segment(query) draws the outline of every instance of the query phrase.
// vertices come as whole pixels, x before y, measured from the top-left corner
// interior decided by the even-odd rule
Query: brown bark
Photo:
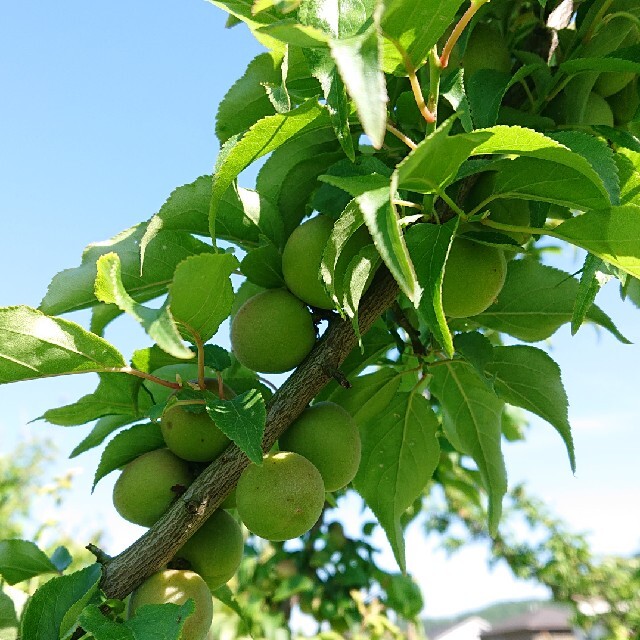
[[[231,444],[224,453],[203,471],[189,488],[145,534],[121,553],[105,563],[101,587],[108,598],[123,598],[149,576],[164,566],[233,489],[249,461],[237,446]],[[267,452],[289,425],[328,382],[358,341],[349,322],[338,319],[332,322],[319,342],[307,358],[286,381],[273,397],[268,405],[263,450]],[[359,315],[360,330],[363,335],[384,311],[391,306],[398,293],[398,286],[389,272],[384,270],[376,279],[361,304]]]

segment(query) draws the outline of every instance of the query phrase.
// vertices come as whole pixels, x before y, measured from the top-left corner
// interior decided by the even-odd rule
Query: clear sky
[[[78,0],[53,3],[40,0],[1,3],[0,12],[0,271],[0,306],[27,304],[37,307],[54,272],[77,265],[84,245],[105,239],[155,213],[172,189],[212,170],[218,146],[214,133],[214,118],[218,102],[260,48],[243,27],[224,30],[225,13],[202,0],[90,3]],[[561,367],[569,399],[579,470],[572,476],[561,440],[548,424],[535,420],[527,443],[504,446],[511,485],[522,481],[577,530],[590,532],[594,548],[600,553],[630,553],[640,548],[640,517],[636,508],[640,487],[637,465],[640,437],[637,391],[640,332],[638,310],[620,301],[615,283],[607,285],[597,300],[635,345],[619,345],[611,335],[584,326],[573,339],[565,326],[547,347]],[[488,573],[483,548],[471,548],[449,560],[414,527],[409,534],[409,568],[424,589],[427,615],[448,615],[501,599],[545,593],[537,587],[514,581],[503,567]],[[38,422],[26,425],[48,408],[73,401],[96,386],[94,375],[22,383],[0,387],[0,452],[9,451],[18,440],[32,435],[52,437],[64,456],[85,436],[91,426],[65,429]],[[104,479],[91,499],[89,493],[98,454],[92,453],[57,466],[57,471],[70,464],[80,470],[66,522],[80,532],[107,527],[110,537],[109,553],[117,552],[141,532],[121,520],[110,505],[111,477]],[[106,334],[127,356],[146,339],[133,320],[118,319]],[[563,267],[574,271],[578,264],[565,259]],[[356,515],[346,508],[341,511],[355,524]],[[86,314],[74,314],[73,319],[86,323]],[[392,566],[388,552],[384,551],[382,561]],[[220,344],[228,340],[223,326]]]

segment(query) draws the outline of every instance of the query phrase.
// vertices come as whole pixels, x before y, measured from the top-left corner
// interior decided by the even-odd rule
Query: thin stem
[[[182,385],[176,382],[172,382],[158,377],[146,372],[141,371],[128,366],[120,368],[108,369],[109,372],[115,372],[124,373],[145,379],[166,387],[173,389],[180,389]]]
[[[225,400],[224,387],[223,379],[221,374],[220,372],[216,372],[218,385],[218,395],[221,400]]]
[[[604,0],[601,5],[599,10],[594,17],[588,29],[583,38],[583,42],[588,42],[593,36],[598,25],[602,22],[602,18],[608,10],[612,4],[614,0]]]
[[[422,211],[423,209],[422,205],[413,202],[400,199],[395,199],[391,202],[394,204],[406,207],[414,208],[419,210]]]
[[[480,7],[489,0],[471,0],[471,4],[457,23],[447,41],[440,57],[440,64],[442,68],[447,68],[451,52],[456,44],[465,28],[471,20]]]
[[[416,68],[406,51],[399,41],[385,34],[385,35],[394,45],[400,54],[407,73],[416,103],[421,114],[427,123],[435,122],[435,117],[426,104],[419,81],[416,74]]]
[[[564,240],[565,238],[552,230],[544,228],[538,228],[523,226],[505,224],[496,222],[487,218],[479,221],[480,223],[491,228],[495,228],[497,230],[508,231],[536,235],[546,235],[557,239]]]
[[[437,118],[437,108],[439,97],[440,80],[442,68],[437,52],[437,47],[435,44],[429,56],[429,71],[430,69],[429,82],[430,86],[429,90],[428,109],[433,115],[433,121],[427,123],[426,132],[429,134],[436,130]]]
[[[438,196],[444,200],[449,207],[464,220],[467,220],[469,216],[448,196],[445,191],[439,191]]]
[[[417,147],[417,144],[415,143],[403,133],[390,124],[388,122],[386,125],[386,129],[395,136],[402,141],[410,148],[414,151]]]
[[[273,383],[269,380],[259,375],[258,374],[257,379],[264,384],[269,387],[275,392],[279,391],[278,390],[278,387]]]

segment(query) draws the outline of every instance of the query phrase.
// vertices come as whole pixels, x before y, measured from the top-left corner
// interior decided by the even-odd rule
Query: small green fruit
[[[182,558],[190,563],[192,569],[202,577],[212,591],[223,585],[236,573],[242,558],[244,547],[244,542],[241,528],[233,517],[223,510],[219,509],[213,513],[201,527],[185,544],[176,554],[177,558]]]
[[[282,256],[282,267],[285,283],[292,293],[309,305],[324,309],[331,309],[335,306],[327,293],[321,280],[320,271],[322,257],[335,222],[327,215],[319,215],[306,221],[294,230],[287,241]],[[370,243],[371,239],[365,227],[361,227],[348,241],[342,251],[335,268],[336,281],[340,283],[349,263],[363,247]]]
[[[301,455],[290,452],[281,452],[265,455],[261,466],[251,464],[243,472],[237,486],[237,508],[239,516],[247,528],[256,535],[269,540],[280,541],[298,537],[310,529],[320,517],[325,499],[325,488],[319,471],[312,463]]]
[[[595,126],[599,125],[614,126],[614,118],[612,110],[608,103],[603,97],[593,91],[589,96],[587,101],[584,118],[582,124]]]
[[[178,494],[173,488],[186,488],[193,482],[186,463],[167,449],[159,449],[143,454],[126,465],[114,486],[113,501],[115,508],[124,519],[141,526],[150,527],[158,520],[174,501]]]
[[[357,425],[349,413],[340,405],[330,402],[319,402],[304,410],[297,420],[293,422],[279,440],[281,450],[291,451],[302,455],[315,465],[322,476],[326,491],[335,491],[347,485],[356,475],[361,455],[361,441]]]
[[[213,618],[213,604],[210,591],[202,577],[193,571],[171,570],[164,570],[152,575],[132,593],[129,604],[129,617],[133,616],[137,608],[145,605],[170,603],[179,605],[184,604],[189,598],[193,599],[195,606],[194,612],[186,619],[180,636],[181,640],[204,640],[210,630]]]
[[[167,447],[175,454],[184,460],[203,462],[211,461],[220,455],[229,444],[230,440],[217,426],[206,411],[199,413],[190,412],[185,405],[173,404],[168,406],[162,414],[161,423],[161,429]],[[206,385],[208,390],[218,396],[219,387],[216,379],[209,379]],[[235,397],[235,393],[227,387],[222,389],[227,398]]]
[[[510,51],[499,30],[493,26],[483,23],[478,23],[470,34],[462,60],[462,65],[464,69],[465,77],[469,78],[481,69],[490,69],[509,74],[511,67]]]
[[[269,289],[250,298],[241,306],[233,320],[231,328],[231,342],[233,351],[240,363],[255,371],[269,373],[281,373],[294,368],[300,364],[312,349],[315,343],[316,335],[311,313],[302,301],[285,289]]]
[[[454,238],[445,267],[442,289],[443,306],[445,315],[455,318],[469,317],[479,314],[492,304],[501,290],[506,276],[506,262],[503,251],[497,248],[476,243],[460,238]]]

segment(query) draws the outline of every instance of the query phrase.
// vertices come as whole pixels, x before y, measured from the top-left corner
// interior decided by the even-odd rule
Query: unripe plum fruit
[[[326,491],[335,491],[347,485],[355,477],[361,457],[361,442],[358,427],[350,414],[341,406],[332,402],[320,402],[305,409],[281,437],[279,441],[281,450],[291,451],[302,455],[314,464],[320,472]]]
[[[152,575],[132,593],[129,604],[129,617],[135,613],[136,609],[144,605],[170,603],[180,605],[184,604],[189,598],[193,599],[195,606],[193,613],[187,617],[180,636],[181,640],[204,640],[211,628],[213,617],[213,603],[210,591],[204,579],[193,571],[173,570],[163,570]]]
[[[241,527],[232,516],[220,508],[212,514],[208,519],[184,545],[176,554],[176,558],[181,558],[188,561],[192,569],[204,579],[211,592],[226,583],[235,573],[240,565],[244,548],[244,542]]]
[[[327,215],[318,215],[304,222],[294,230],[287,241],[282,254],[282,269],[285,282],[290,291],[309,305],[324,309],[332,309],[335,305],[325,290],[320,275],[320,268],[323,254],[335,222]],[[366,227],[363,226],[355,232],[343,248],[335,268],[335,277],[337,282],[341,282],[349,263],[365,245],[372,243]]]
[[[298,537],[310,529],[320,517],[325,499],[325,489],[320,472],[310,461],[298,454],[289,451],[264,455],[262,466],[251,464],[243,471],[237,486],[237,508],[239,516],[245,525],[252,533],[268,540],[281,541]]]
[[[506,276],[506,263],[504,252],[497,248],[480,244],[461,238],[455,238],[452,243],[446,263],[442,287],[442,298],[445,315],[455,318],[474,316],[482,312],[492,304],[501,290]]]
[[[211,461],[218,457],[231,441],[217,426],[205,410],[200,413],[194,413],[188,410],[185,404],[170,404],[164,411],[161,418],[161,429],[166,445],[171,451],[184,460],[202,462]],[[208,390],[218,396],[219,390],[217,379],[208,379],[206,386]],[[236,395],[226,384],[223,392],[227,399]]]
[[[465,77],[469,78],[481,69],[491,69],[507,73],[511,71],[511,59],[509,49],[499,30],[493,26],[483,23],[478,23],[470,34],[462,60],[462,65],[464,69]]]
[[[113,501],[115,508],[124,519],[141,526],[150,527],[163,515],[178,495],[173,487],[186,489],[193,481],[186,462],[167,449],[158,449],[143,454],[126,465],[114,486]]]
[[[269,289],[249,298],[240,308],[233,319],[231,327],[231,342],[233,351],[240,363],[255,371],[267,373],[279,373],[287,371],[299,365],[309,353],[315,344],[316,335],[311,313],[301,300],[285,289]]]

